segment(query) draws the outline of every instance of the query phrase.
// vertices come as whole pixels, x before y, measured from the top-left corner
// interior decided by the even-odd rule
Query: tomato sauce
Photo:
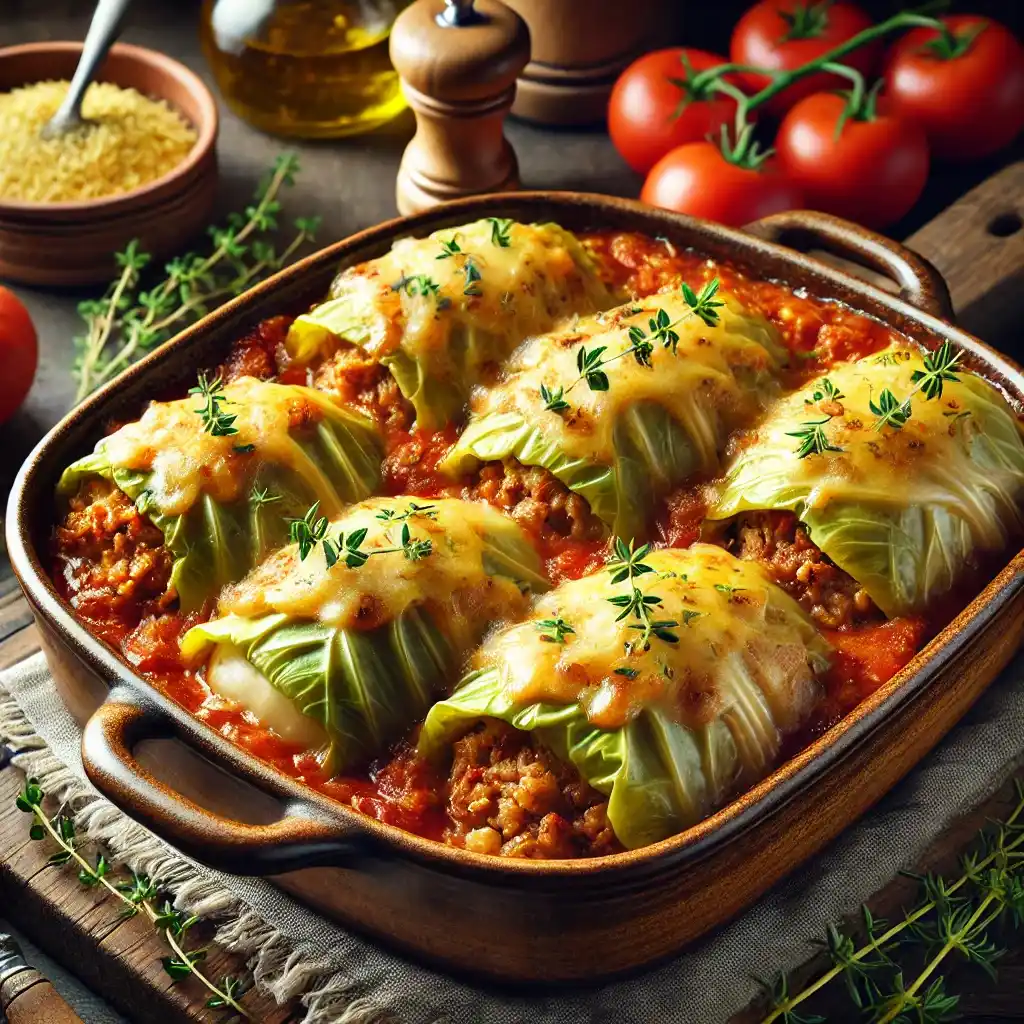
[[[291,777],[374,818],[437,840],[445,825],[443,776],[418,759],[408,741],[354,776],[328,777],[317,757],[275,735],[242,706],[210,691],[201,668],[182,664],[179,645],[183,632],[213,614],[213,607],[188,615],[130,603],[105,610],[94,603],[78,618],[95,635],[118,651],[136,670],[201,721],[232,742]],[[840,305],[794,292],[779,283],[752,279],[741,269],[636,233],[594,232],[584,240],[609,282],[639,297],[685,282],[696,291],[717,276],[723,291],[776,326],[790,356],[789,385],[797,386],[840,362],[881,350],[901,337],[885,325]],[[846,630],[822,630],[836,654],[823,682],[824,696],[812,724],[787,741],[785,753],[793,753],[839,719],[909,662],[921,645],[958,609],[944,608],[931,620],[899,618]],[[469,496],[470,480],[447,477],[437,465],[459,435],[455,425],[436,432],[411,430],[396,409],[403,401],[362,363],[334,384],[339,401],[347,397],[376,418],[386,439],[381,492],[431,498]],[[227,379],[248,375],[316,386],[315,370],[290,366],[284,342],[293,317],[280,316],[264,321],[236,341],[219,372]],[[575,540],[543,525],[525,524],[551,583],[556,584],[597,570],[606,562],[607,540]],[[703,486],[698,480],[666,497],[656,519],[656,546],[687,547],[699,538],[706,509]],[[74,577],[58,550],[53,575],[64,598],[74,604]]]

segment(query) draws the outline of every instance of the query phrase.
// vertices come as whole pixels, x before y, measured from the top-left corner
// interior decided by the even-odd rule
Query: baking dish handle
[[[875,271],[897,284],[901,298],[925,312],[951,322],[954,316],[947,285],[938,270],[922,256],[886,237],[837,217],[815,211],[797,210],[770,215],[744,227],[745,231],[765,240],[785,245],[803,252],[816,248]]]
[[[134,690],[115,687],[85,725],[82,741],[82,758],[86,774],[100,793],[167,842],[209,866],[235,874],[268,875],[300,868],[348,863],[369,853],[369,836],[355,833],[302,799],[279,799],[284,813],[270,824],[253,824],[227,818],[196,803],[157,779],[138,761],[133,748],[144,740],[173,738],[197,748],[172,717]],[[217,750],[211,745],[202,745],[201,754],[220,768]],[[271,789],[253,783],[264,793]]]

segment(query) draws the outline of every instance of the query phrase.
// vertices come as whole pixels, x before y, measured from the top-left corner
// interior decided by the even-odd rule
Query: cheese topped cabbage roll
[[[302,363],[329,352],[341,340],[361,346],[388,367],[404,396],[414,405],[418,427],[436,430],[459,416],[473,386],[487,380],[525,337],[548,330],[570,315],[606,308],[618,301],[598,276],[597,268],[576,237],[556,224],[526,224],[492,218],[437,232],[425,238],[401,238],[386,255],[343,271],[332,283],[328,300],[294,322],[286,342],[291,356]]]
[[[789,510],[802,523],[814,545],[856,582],[888,617],[922,611],[955,586],[982,552],[998,552],[1021,526],[1020,500],[1024,495],[1024,444],[1017,415],[994,385],[970,372],[947,343],[931,354],[904,344],[830,370],[827,377],[782,401],[738,448],[708,513],[711,520],[744,517],[766,510]]]
[[[360,502],[330,524],[313,510],[294,529],[295,542],[280,550],[220,595],[217,618],[192,628],[183,639],[182,656],[195,662],[215,647],[205,676],[212,689],[247,706],[262,722],[284,738],[320,751],[327,771],[343,771],[378,754],[425,713],[432,700],[458,677],[465,657],[490,624],[525,614],[530,594],[547,589],[538,556],[516,522],[486,504],[444,498],[428,504],[406,497],[379,497]]]
[[[529,340],[512,359],[505,381],[474,397],[470,422],[440,467],[455,476],[471,472],[481,463],[513,458],[523,465],[541,467],[588,501],[592,512],[621,537],[641,538],[648,534],[656,500],[692,475],[714,472],[729,432],[754,418],[777,391],[775,376],[785,357],[774,331],[764,320],[745,314],[733,300],[716,300],[699,316],[692,291],[661,293],[579,321],[563,329]]]
[[[829,650],[799,606],[752,563],[739,560],[718,547],[698,543],[688,549],[630,550],[620,541],[606,571],[563,584],[538,600],[529,620],[494,634],[474,658],[475,669],[449,698],[432,706],[417,741],[421,755],[442,760],[459,738],[487,719],[497,719],[532,735],[533,741],[575,767],[584,781],[607,798],[607,818],[621,844],[632,849],[666,838],[710,814],[733,793],[763,777],[777,761],[782,737],[805,722],[821,692],[817,677],[827,667]]]
[[[161,532],[174,560],[170,581],[184,611],[195,610],[227,584],[236,581],[288,537],[288,517],[301,515],[313,500],[330,516],[372,492],[379,485],[382,442],[370,420],[334,405],[325,395],[310,388],[272,383],[245,376],[226,384],[202,378],[190,398],[152,403],[142,417],[99,441],[93,453],[68,466],[57,485],[58,495],[68,498],[94,477],[104,478],[125,494]]]

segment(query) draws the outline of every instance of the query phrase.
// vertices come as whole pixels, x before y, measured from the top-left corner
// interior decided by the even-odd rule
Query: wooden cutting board
[[[18,925],[29,938],[132,1020],[165,1024],[225,1019],[204,1007],[206,996],[191,980],[172,985],[159,962],[168,950],[144,920],[119,921],[116,907],[93,890],[83,890],[69,868],[46,868],[47,844],[29,841],[27,817],[13,806],[23,775],[10,764],[0,767],[0,912]],[[1020,327],[1024,312],[1024,161],[1008,167],[973,190],[905,241],[932,262],[948,281],[959,324],[1016,359],[1024,362],[1024,339]],[[963,1001],[970,1022],[1024,1020],[1024,951],[1004,961],[997,984],[985,981]],[[39,650],[29,611],[12,577],[0,578],[0,670]],[[987,815],[1002,811],[999,798],[950,830],[926,857],[928,865],[948,867]],[[271,999],[252,994],[246,1000],[255,1021],[278,1024],[296,1019],[297,1006],[276,1007]],[[206,962],[214,976],[240,972],[244,966],[235,957],[213,947]],[[898,906],[908,898],[905,881],[894,883],[878,896],[879,905]],[[838,1004],[834,1020],[844,1020]]]

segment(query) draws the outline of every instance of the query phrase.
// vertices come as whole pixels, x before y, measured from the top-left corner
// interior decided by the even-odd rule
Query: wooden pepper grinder
[[[417,0],[399,15],[391,31],[390,53],[418,127],[403,156],[396,183],[397,206],[402,214],[414,213],[455,198],[478,193],[516,190],[520,185],[517,159],[504,134],[504,121],[514,99],[516,79],[530,58],[530,36],[524,19],[497,0]]]

